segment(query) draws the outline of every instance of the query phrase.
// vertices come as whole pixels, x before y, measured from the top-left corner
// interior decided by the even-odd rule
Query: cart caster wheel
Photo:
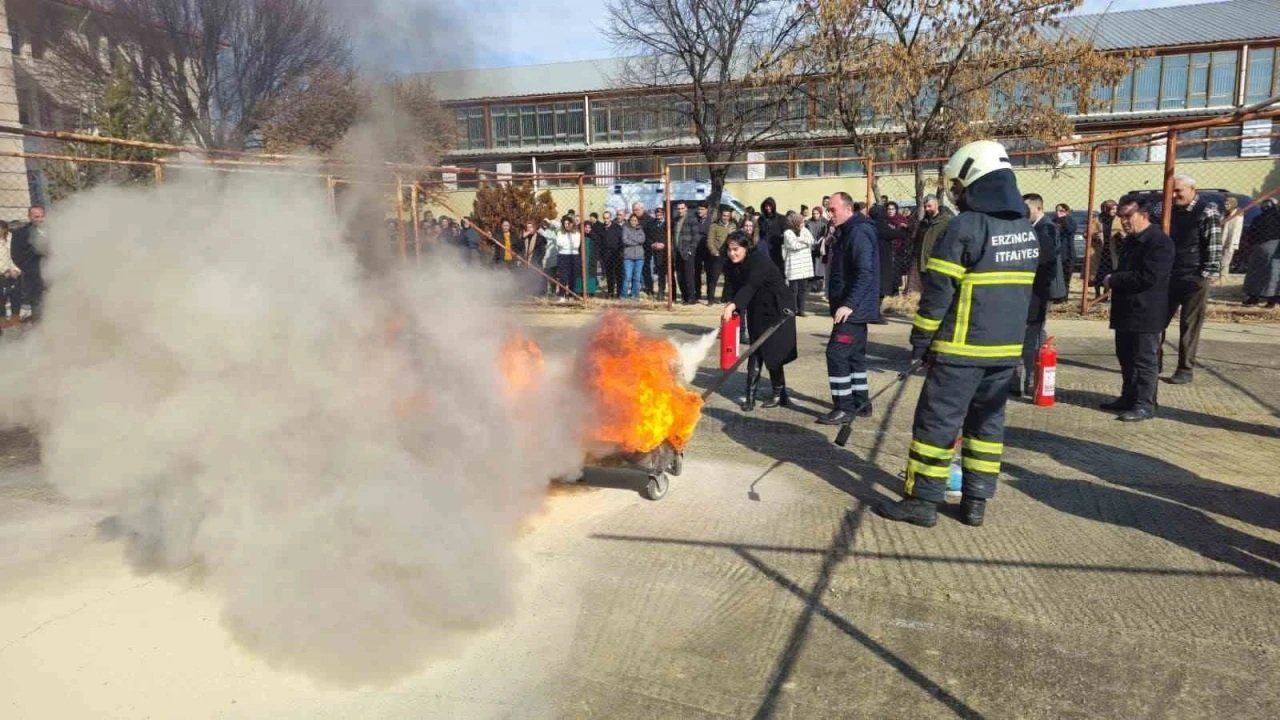
[[[673,476],[679,476],[682,474],[683,462],[683,453],[678,453],[673,456],[668,473]]]
[[[648,499],[654,501],[662,499],[667,493],[669,486],[669,479],[665,473],[650,476],[647,483],[644,488],[642,494]]]

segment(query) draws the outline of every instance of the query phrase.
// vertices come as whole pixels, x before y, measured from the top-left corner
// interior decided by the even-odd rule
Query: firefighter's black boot
[[[788,393],[785,385],[773,387],[772,396],[760,404],[764,408],[771,408],[780,406],[785,407],[791,407]]]
[[[874,513],[893,521],[905,522],[923,527],[933,527],[937,521],[937,503],[917,498],[908,497],[896,502],[882,502],[874,507]]]
[[[756,395],[763,367],[761,362],[753,356],[749,360],[747,380],[746,395],[740,406],[743,411],[751,412],[755,409]]]
[[[967,525],[976,527],[982,525],[984,521],[985,515],[986,499],[965,496],[962,499],[960,507],[960,518],[961,522]]]

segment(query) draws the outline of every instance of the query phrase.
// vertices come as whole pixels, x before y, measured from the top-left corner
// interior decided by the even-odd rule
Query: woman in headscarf
[[[787,317],[785,312],[795,308],[795,299],[781,272],[768,256],[751,251],[751,242],[748,236],[739,231],[730,234],[726,245],[728,261],[736,270],[733,300],[726,305],[722,313],[722,320],[727,321],[736,312],[744,317],[751,338],[758,338],[771,326]],[[784,366],[797,358],[796,320],[790,318],[757,350],[748,366],[747,391],[741,406],[744,411],[753,411],[762,366],[768,368],[772,390],[771,398],[762,403],[762,407],[790,406],[785,380]]]

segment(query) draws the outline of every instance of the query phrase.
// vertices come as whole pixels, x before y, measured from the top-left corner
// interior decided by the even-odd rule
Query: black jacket
[[[1059,254],[1062,261],[1062,267],[1065,275],[1071,273],[1075,266],[1075,236],[1077,229],[1074,219],[1069,215],[1059,221],[1056,217],[1055,224],[1057,229],[1059,244]]]
[[[829,254],[827,293],[829,311],[833,314],[841,306],[849,307],[854,311],[847,322],[865,323],[880,319],[880,270],[879,251],[874,222],[866,216],[856,215],[841,225],[836,226]]]
[[[750,338],[756,338],[763,334],[767,328],[785,317],[784,311],[795,308],[795,300],[788,284],[781,272],[768,258],[756,253],[748,253],[742,264],[736,266],[731,289],[734,303],[739,313],[745,316]],[[795,320],[791,318],[764,343],[759,352],[766,367],[776,368],[797,359],[797,341]]]
[[[782,251],[786,222],[785,216],[778,213],[776,209],[776,202],[770,197],[764,200],[761,205],[761,214],[757,220],[758,242],[767,248],[769,256],[781,271],[785,266]]]
[[[1109,276],[1112,290],[1110,327],[1116,331],[1153,333],[1162,332],[1168,323],[1168,299],[1170,278],[1175,254],[1173,242],[1157,225],[1153,224],[1141,233],[1128,239],[1126,253],[1121,260],[1119,269]]]
[[[39,298],[45,287],[42,274],[45,248],[41,247],[41,242],[36,236],[42,234],[36,232],[35,226],[28,224],[14,231],[11,239],[10,252],[13,262],[22,272],[21,280],[25,291],[29,297]]]
[[[997,170],[976,180],[963,195],[960,212],[950,223],[934,247],[926,268],[923,291],[910,340],[916,354],[931,349],[937,363],[967,366],[1015,366],[1020,362],[1033,280],[1040,256],[1040,243],[1026,216],[1026,208],[1011,170]]]
[[[604,253],[621,253],[623,248],[623,224],[614,220],[608,224],[604,229],[602,238],[600,242],[600,247]]]
[[[1027,323],[1039,323],[1046,319],[1049,305],[1052,300],[1051,286],[1061,264],[1057,234],[1058,228],[1051,217],[1045,214],[1033,227],[1039,241],[1039,255],[1032,287],[1032,295],[1027,314]]]

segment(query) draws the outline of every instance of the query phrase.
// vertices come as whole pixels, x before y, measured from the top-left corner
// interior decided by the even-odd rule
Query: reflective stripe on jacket
[[[919,309],[914,319],[911,340],[913,347],[929,347],[938,362],[959,365],[1012,366],[1020,362],[1027,314],[1040,251],[1039,239],[1026,218],[1006,219],[977,212],[963,212],[951,220],[928,260]]]

